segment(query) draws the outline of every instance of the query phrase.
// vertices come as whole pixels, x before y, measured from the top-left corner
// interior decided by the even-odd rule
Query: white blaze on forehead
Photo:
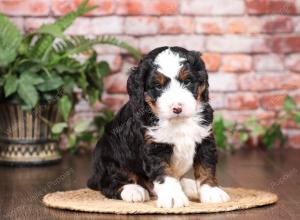
[[[154,63],[154,64],[158,65],[158,71],[167,76],[171,78],[174,78],[179,72],[182,66],[182,62],[186,60],[185,58],[180,57],[178,53],[173,52],[169,49],[167,49],[163,51],[155,58]]]

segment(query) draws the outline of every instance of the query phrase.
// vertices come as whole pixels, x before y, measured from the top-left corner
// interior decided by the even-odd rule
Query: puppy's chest
[[[160,123],[157,127],[153,128],[149,128],[147,134],[151,136],[155,142],[168,143],[173,145],[173,152],[170,163],[172,170],[176,175],[181,176],[185,174],[192,167],[193,163],[193,159],[195,154],[196,148],[196,144],[202,142],[202,139],[208,136],[210,132],[210,126],[201,126],[197,121],[192,119],[190,119],[180,122],[173,123],[169,122],[164,122]]]

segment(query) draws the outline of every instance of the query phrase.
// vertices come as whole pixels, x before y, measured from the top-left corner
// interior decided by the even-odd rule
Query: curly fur
[[[110,198],[121,199],[121,192],[124,186],[128,184],[139,184],[153,194],[153,183],[163,183],[167,175],[180,179],[182,175],[177,176],[172,165],[176,143],[160,142],[154,139],[149,133],[148,128],[154,128],[160,124],[162,120],[146,100],[145,96],[149,97],[154,104],[164,91],[151,90],[151,78],[155,75],[158,68],[154,61],[157,56],[162,52],[168,49],[182,57],[186,61],[182,64],[188,71],[193,72],[194,82],[192,85],[187,88],[200,103],[201,108],[195,117],[202,120],[196,120],[199,127],[207,128],[211,126],[213,118],[213,111],[209,104],[208,77],[204,63],[197,52],[187,50],[177,47],[162,47],[153,50],[141,61],[138,66],[132,69],[127,84],[129,99],[128,103],[123,106],[112,121],[105,126],[105,131],[103,136],[98,142],[93,154],[93,174],[88,183],[88,187],[95,190],[99,190],[106,196]],[[192,160],[192,166],[196,169],[200,166],[210,174],[206,175],[213,181],[205,181],[212,185],[216,184],[214,180],[215,176],[215,166],[217,162],[217,155],[213,135],[209,134],[195,140],[195,147]],[[199,93],[200,87],[205,89]],[[199,177],[200,173],[195,173],[195,176]]]

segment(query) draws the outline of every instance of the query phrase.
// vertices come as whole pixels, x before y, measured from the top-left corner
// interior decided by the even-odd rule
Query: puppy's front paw
[[[129,202],[142,202],[146,201],[150,199],[149,192],[145,189],[139,185],[135,184],[128,184],[123,186],[123,189],[120,195],[123,200]]]
[[[229,195],[223,190],[221,188],[214,186],[216,187],[212,187],[206,184],[205,184],[201,186],[200,187],[200,198],[201,202],[206,203],[220,203],[229,201],[230,199]]]
[[[187,206],[189,205],[189,201],[188,199],[182,190],[172,191],[171,190],[169,191],[162,192],[158,195],[157,206],[157,207],[162,208],[177,208]]]
[[[176,208],[181,207],[188,206],[189,202],[188,198],[187,197],[183,191],[179,181],[176,179],[172,177],[166,176],[163,183],[155,182],[154,183],[154,191],[156,192],[157,196],[157,207],[164,208]]]

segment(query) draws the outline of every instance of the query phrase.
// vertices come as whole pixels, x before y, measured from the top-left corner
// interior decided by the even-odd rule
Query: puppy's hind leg
[[[110,170],[109,175],[103,175],[100,179],[100,190],[106,197],[116,199],[121,199],[125,201],[132,202],[141,202],[146,201],[150,199],[149,192],[144,188],[141,185],[137,184],[138,178],[136,175],[130,172],[125,171],[121,171],[117,169],[112,172],[112,167],[110,167]]]

